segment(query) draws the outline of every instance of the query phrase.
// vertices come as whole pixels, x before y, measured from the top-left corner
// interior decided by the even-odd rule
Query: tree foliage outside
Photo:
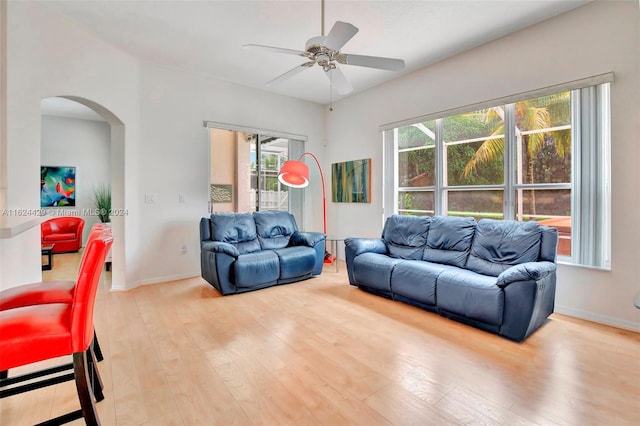
[[[517,182],[523,184],[571,183],[571,112],[570,91],[514,103],[517,147],[519,169]],[[443,139],[446,152],[446,186],[504,185],[504,126],[505,106],[498,106],[440,119]],[[435,137],[436,119],[398,129],[398,146],[399,152],[398,183],[401,188],[413,188],[432,187],[435,183]],[[523,212],[534,217],[538,214],[537,207],[546,215],[571,216],[571,191],[543,191],[533,189],[519,192]],[[501,191],[449,191],[449,210],[459,210],[465,212],[479,212],[490,217],[501,216],[502,202]],[[433,211],[433,191],[412,191],[399,193],[399,209],[404,210],[416,210]],[[536,192],[545,196],[536,198]]]
[[[399,151],[405,148],[425,148],[415,150],[401,151],[399,154],[399,185],[403,187],[413,187],[432,186],[435,182],[435,142],[432,136],[435,132],[435,121],[422,123],[423,127],[432,133],[429,135],[414,126],[408,126],[399,129],[398,142]]]
[[[286,192],[290,189],[285,185],[280,185],[277,176],[280,168],[286,159],[280,152],[263,152],[261,155],[261,185],[263,191],[273,191]],[[251,177],[251,189],[256,191],[258,182],[257,173],[257,166],[254,153],[254,156],[250,163]]]

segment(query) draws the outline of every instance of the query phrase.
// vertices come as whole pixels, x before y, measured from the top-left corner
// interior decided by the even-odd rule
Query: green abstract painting
[[[371,159],[363,159],[332,164],[332,202],[339,202],[371,203],[371,189],[370,185],[371,179]]]

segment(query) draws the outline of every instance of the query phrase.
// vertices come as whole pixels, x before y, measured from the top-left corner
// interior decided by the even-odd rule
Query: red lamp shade
[[[284,163],[279,172],[278,176],[278,180],[284,185],[296,188],[303,188],[309,185],[309,177],[310,179],[309,167],[301,161],[304,156],[308,155],[312,157],[316,164],[320,173],[322,192],[323,216],[323,230],[325,234],[327,233],[326,220],[326,200],[324,176],[318,160],[316,156],[309,152],[304,152],[299,158],[298,160],[289,160]]]
[[[278,174],[278,180],[284,185],[296,188],[303,188],[308,186],[310,174],[308,166],[303,162],[299,160],[288,160],[283,165]]]

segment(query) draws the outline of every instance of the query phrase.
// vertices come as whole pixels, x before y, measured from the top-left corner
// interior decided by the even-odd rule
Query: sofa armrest
[[[514,282],[523,281],[538,281],[555,272],[557,267],[555,263],[546,261],[539,262],[528,262],[516,265],[504,271],[498,276],[496,285],[503,288]]]
[[[201,244],[201,250],[206,251],[217,253],[224,253],[236,258],[239,256],[239,252],[237,248],[231,244],[217,241],[203,241]]]
[[[323,241],[326,239],[326,235],[322,233],[318,232],[304,232],[296,231],[292,236],[291,240],[291,244],[295,246],[300,246],[302,245],[310,247],[314,247],[318,243]]]
[[[345,241],[345,246],[351,250],[354,256],[361,255],[359,254],[370,252],[382,254],[387,254],[388,250],[386,245],[383,239],[379,238],[346,238]]]

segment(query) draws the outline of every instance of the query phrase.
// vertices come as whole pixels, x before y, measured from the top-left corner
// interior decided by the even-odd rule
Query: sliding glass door
[[[288,188],[279,182],[277,176],[282,164],[289,159],[289,140],[257,134],[251,134],[250,139],[250,156],[251,160],[249,165],[251,186],[249,190],[251,205],[248,209],[252,211],[261,210],[289,211],[289,193]]]
[[[261,210],[289,211],[294,214],[298,223],[302,223],[302,210],[304,191],[289,188],[279,183],[277,176],[282,164],[290,158],[297,158],[303,151],[304,143],[302,138],[288,135],[230,126],[226,128],[215,127],[206,122],[209,133],[210,161],[209,185],[210,191],[209,212],[249,212]]]

